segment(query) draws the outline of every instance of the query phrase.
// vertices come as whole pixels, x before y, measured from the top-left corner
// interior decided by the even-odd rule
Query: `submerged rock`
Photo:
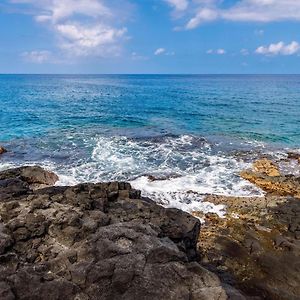
[[[26,167],[0,172],[0,286],[0,299],[8,299],[130,299],[219,299],[227,299],[227,292],[231,295],[239,295],[237,299],[246,299],[231,287],[223,288],[219,278],[196,262],[196,246],[200,229],[199,220],[177,209],[166,209],[147,199],[141,199],[140,192],[131,188],[130,184],[121,182],[90,184],[82,184],[72,187],[48,187],[43,189],[33,190],[31,184],[53,184],[57,179],[56,175],[45,171],[38,167]]]
[[[7,151],[4,147],[0,146],[0,155],[6,153]]]

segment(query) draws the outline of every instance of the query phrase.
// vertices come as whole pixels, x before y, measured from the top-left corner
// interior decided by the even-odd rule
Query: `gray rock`
[[[208,299],[227,299],[227,295],[217,276],[202,267],[194,260],[196,256],[196,245],[200,229],[199,220],[177,209],[166,209],[147,199],[140,199],[140,192],[132,189],[129,183],[119,182],[91,184],[82,184],[72,187],[50,187],[33,191],[30,184],[37,183],[50,184],[55,182],[56,176],[37,167],[27,167],[0,172],[0,192],[2,196],[0,202],[0,299],[80,299],[84,300],[103,299]]]

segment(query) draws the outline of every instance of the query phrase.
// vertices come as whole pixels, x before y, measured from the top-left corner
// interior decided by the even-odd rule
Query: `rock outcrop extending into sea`
[[[213,203],[226,205],[227,213],[225,219],[210,213],[193,212],[194,216],[180,210],[164,208],[150,199],[142,197],[140,191],[133,189],[127,182],[89,183],[68,187],[54,186],[58,176],[35,165],[0,171],[0,300],[23,299],[62,299],[66,300],[111,299],[191,299],[195,300],[250,299],[276,299],[297,300],[300,294],[300,202],[299,198],[300,180],[294,176],[282,176],[275,163],[263,159],[254,164],[254,169],[243,172],[242,176],[266,190],[266,196],[248,198],[207,195],[207,200]],[[202,217],[206,222],[201,226],[199,219],[193,216]]]
[[[131,188],[130,184],[123,182],[116,182],[93,184],[82,184],[71,187],[52,187],[58,176],[39,167],[23,167],[0,172],[0,214],[1,218],[0,229],[0,300],[21,299],[75,299],[79,300],[94,299],[227,299],[227,292],[216,275],[201,266],[197,261],[197,243],[200,230],[200,221],[189,214],[177,209],[165,209],[149,199],[141,199],[140,192]],[[236,291],[227,287],[230,294]]]

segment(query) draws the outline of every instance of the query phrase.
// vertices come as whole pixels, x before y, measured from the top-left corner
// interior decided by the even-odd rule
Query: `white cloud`
[[[103,0],[11,0],[12,3],[21,3],[30,4],[36,8],[36,15],[35,17],[37,21],[50,21],[54,23],[57,23],[67,18],[71,17],[75,15],[80,15],[94,17],[99,17],[108,16],[112,14],[109,8],[105,6]]]
[[[213,54],[222,55],[226,54],[226,50],[221,48],[215,50],[211,49],[210,49],[205,52],[208,54]]]
[[[165,2],[166,2],[170,5],[177,11],[183,11],[187,9],[189,3],[188,0],[165,0]]]
[[[51,52],[46,50],[41,50],[43,51],[37,51],[23,52],[21,55],[26,62],[41,64],[47,62],[49,62],[52,56],[52,54]]]
[[[175,55],[175,52],[173,51],[168,51],[164,48],[159,48],[155,50],[154,55],[158,56],[158,55],[173,56]]]
[[[187,24],[186,25],[186,29],[192,29],[196,28],[199,24],[217,19],[218,15],[218,13],[217,11],[212,9],[205,8],[200,10],[199,11],[195,17],[191,18]]]
[[[217,49],[216,52],[217,54],[222,55],[226,53],[227,52],[223,49]]]
[[[265,55],[291,55],[296,54],[300,52],[300,46],[298,42],[294,41],[293,40],[290,44],[286,44],[282,41],[275,44],[271,44],[268,46],[262,46],[258,47],[255,51],[255,53]]]
[[[218,20],[224,20],[246,22],[262,22],[285,21],[300,21],[300,0],[242,0],[235,2],[230,6],[222,6],[223,1],[217,0],[194,0],[190,2],[195,7],[196,13],[187,22],[184,29],[193,29],[206,22],[210,22]],[[258,33],[263,34],[263,30]]]
[[[106,52],[111,52],[111,54],[117,54],[116,50],[115,45],[118,39],[123,36],[126,32],[125,28],[121,29],[117,29],[107,26],[101,24],[97,24],[90,26],[88,26],[76,23],[68,23],[64,24],[56,25],[55,29],[59,34],[62,41],[60,45],[61,48],[67,50],[74,55],[81,56],[96,55],[105,56],[110,54]]]
[[[12,3],[19,3],[28,4],[34,11],[34,17],[37,22],[46,24],[55,35],[57,42],[57,47],[65,54],[69,56],[115,56],[119,54],[121,50],[121,44],[126,36],[126,28],[115,24],[121,19],[116,14],[115,10],[106,5],[107,1],[101,0],[11,0]]]
[[[157,48],[159,49],[155,50],[154,55],[160,55],[166,52],[166,49],[164,48]]]

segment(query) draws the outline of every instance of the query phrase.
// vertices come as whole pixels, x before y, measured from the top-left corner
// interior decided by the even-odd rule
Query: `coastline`
[[[299,236],[300,232],[300,184],[297,175],[287,175],[280,172],[286,172],[286,164],[298,164],[300,155],[294,152],[286,153],[286,159],[280,159],[276,162],[264,158],[255,162],[252,168],[241,173],[242,176],[266,191],[263,196],[257,196],[239,197],[219,195],[203,195],[204,201],[212,206],[212,212],[204,209],[190,212],[202,222],[201,230],[195,232],[193,236],[194,246],[186,252],[192,261],[196,260],[201,265],[221,280],[222,284],[218,288],[218,297],[229,297],[229,299],[296,299],[299,294],[299,274],[298,265],[300,254]],[[130,192],[136,200],[140,198],[139,194],[130,191],[116,194],[112,191],[112,197],[130,198]],[[135,220],[145,217],[143,211],[138,218],[130,207],[126,214],[132,215]],[[223,210],[223,214],[213,213],[216,206]],[[174,221],[178,226],[180,217],[174,215]],[[42,194],[54,193],[48,187]],[[54,189],[67,189],[57,185]],[[200,253],[199,259],[195,257],[195,253]],[[81,191],[76,186],[70,189]],[[156,203],[152,202],[155,207],[160,207]],[[84,184],[78,186],[88,186],[91,184]],[[163,220],[160,215],[157,220]],[[14,196],[10,201],[15,202]],[[52,178],[50,186],[54,183]],[[54,181],[59,180],[55,176]],[[81,196],[82,201],[86,201]],[[284,269],[284,279],[282,274]],[[178,210],[179,215],[182,213]],[[22,174],[21,178],[25,178]]]

